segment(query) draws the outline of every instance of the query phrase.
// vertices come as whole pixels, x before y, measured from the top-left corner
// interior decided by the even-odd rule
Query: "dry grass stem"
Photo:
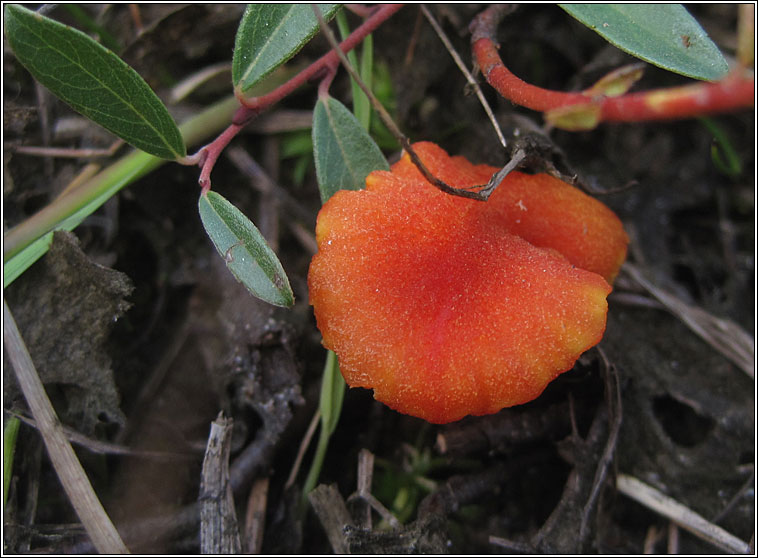
[[[750,554],[750,546],[746,543],[718,526],[708,521],[698,514],[652,487],[631,476],[622,474],[617,477],[616,486],[619,492],[658,513],[670,519],[680,527],[713,544],[726,552],[742,554]]]
[[[3,333],[5,346],[16,375],[17,380],[41,434],[53,466],[72,505],[94,545],[101,554],[124,554],[129,552],[95,493],[83,468],[67,439],[62,426],[53,408],[6,302],[4,302],[3,315]]]
[[[671,312],[680,319],[694,332],[710,345],[743,370],[750,378],[754,378],[755,347],[753,338],[737,324],[730,320],[716,317],[702,309],[685,303],[669,293],[657,287],[647,280],[638,268],[627,262],[622,269],[647,290]]]

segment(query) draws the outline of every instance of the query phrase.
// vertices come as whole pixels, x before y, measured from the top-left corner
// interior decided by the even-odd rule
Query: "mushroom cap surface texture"
[[[628,239],[618,218],[607,207],[568,184],[547,175],[508,174],[486,203],[449,195],[431,186],[406,155],[388,171],[375,171],[366,178],[366,190],[338,191],[325,203],[318,216],[316,231],[318,252],[312,260],[308,276],[309,294],[325,347],[337,353],[342,374],[350,387],[373,388],[375,398],[396,410],[435,423],[455,422],[467,415],[485,415],[535,399],[556,376],[572,368],[578,356],[601,340],[605,327],[610,284],[625,258]],[[498,168],[472,164],[462,157],[451,157],[434,143],[415,143],[414,149],[431,172],[455,188],[485,184]]]

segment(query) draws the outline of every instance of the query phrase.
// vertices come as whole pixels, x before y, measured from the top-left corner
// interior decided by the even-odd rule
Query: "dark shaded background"
[[[197,552],[199,535],[190,507],[197,499],[200,465],[210,422],[222,409],[235,420],[232,476],[241,524],[253,479],[269,478],[264,553],[330,553],[321,525],[312,513],[298,523],[294,505],[306,471],[301,471],[294,489],[284,490],[301,441],[317,405],[324,354],[307,299],[306,277],[319,198],[311,162],[302,181],[296,177],[297,157],[286,156],[297,130],[284,133],[244,133],[231,146],[251,156],[297,205],[263,194],[226,152],[213,171],[213,185],[256,222],[278,253],[298,299],[293,310],[276,309],[252,299],[227,272],[202,229],[197,212],[197,169],[168,164],[124,190],[74,231],[79,242],[67,237],[4,292],[64,423],[94,439],[164,454],[105,455],[77,446],[77,451],[106,507],[132,549],[144,552]],[[407,526],[398,534],[352,533],[353,548],[371,552],[501,553],[504,547],[488,542],[491,535],[543,552],[640,553],[646,537],[659,532],[656,551],[663,552],[668,521],[613,491],[612,477],[617,471],[639,477],[746,541],[752,539],[754,522],[754,383],[745,373],[702,340],[622,272],[611,298],[606,338],[529,405],[441,427],[395,413],[361,390],[348,390],[320,481],[336,484],[345,498],[356,490],[357,456],[364,447],[376,455],[373,492],[388,508],[405,496],[408,504],[395,510]],[[659,287],[687,302],[754,332],[754,151],[754,111],[714,117],[741,159],[743,172],[727,177],[712,162],[713,136],[700,120],[603,126],[586,133],[550,132],[549,137],[586,184],[601,194],[599,198],[619,213],[632,240],[629,258]],[[416,6],[407,6],[375,32],[375,62],[388,69],[395,95],[393,114],[411,140],[429,140],[479,163],[504,164],[504,154],[474,95]],[[9,228],[52,200],[87,161],[31,157],[13,152],[16,145],[44,145],[44,116],[48,119],[52,146],[105,148],[113,139],[89,123],[70,135],[60,132],[62,123],[83,124],[70,109],[36,86],[6,46],[4,53],[4,220]],[[234,36],[243,5],[139,5],[144,31],[139,35],[127,5],[85,7],[124,47],[121,54],[165,100],[169,87],[200,68],[231,60]],[[557,90],[581,90],[612,69],[632,60],[553,5],[524,5],[498,28],[503,61],[525,81]],[[9,504],[4,515],[6,552],[91,551],[33,429],[22,425]],[[689,8],[728,57],[735,46],[736,6],[699,4]],[[444,5],[432,9],[466,61],[470,58],[467,25],[483,5]],[[621,419],[621,431],[611,449],[614,460],[580,538],[582,516],[611,427]],[[170,108],[179,120],[232,92],[227,74]],[[482,85],[506,132],[541,124],[541,116],[505,101]],[[272,110],[310,111],[317,97],[313,86],[301,89]],[[649,66],[637,90],[686,83],[686,79]],[[4,409],[25,410],[5,366]],[[317,36],[292,63],[301,65],[326,51],[325,41]],[[682,531],[679,551],[711,553],[714,548]],[[341,71],[330,92],[349,105],[349,82]],[[620,409],[607,387],[616,380],[622,396]],[[51,17],[74,24],[69,13],[58,7]]]

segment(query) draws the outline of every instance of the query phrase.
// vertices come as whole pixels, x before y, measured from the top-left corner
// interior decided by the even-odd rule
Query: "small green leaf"
[[[313,37],[319,29],[318,21],[310,4],[252,4],[247,6],[236,35],[232,66],[232,78],[235,89],[244,93],[276,68],[287,61]],[[319,6],[326,22],[333,17],[341,6],[337,4],[324,4]]]
[[[356,190],[364,187],[367,175],[374,170],[389,170],[389,165],[380,149],[349,110],[334,98],[327,96],[318,100],[315,108],[312,132],[316,170],[322,204],[335,192],[341,189],[349,189]]]
[[[6,36],[17,58],[40,83],[79,112],[139,149],[163,159],[176,159],[186,156],[186,148],[178,128],[165,106],[142,78],[116,55],[83,33],[17,5],[6,5],[4,10]]]
[[[255,296],[273,305],[288,307],[294,305],[294,296],[287,277],[278,259],[254,224],[232,204],[216,192],[211,191],[199,197],[199,212],[204,226],[220,255],[224,258],[229,269],[240,282]]]
[[[681,4],[559,4],[565,11],[622,50],[659,67],[693,78],[705,80],[717,80],[725,76],[728,71],[728,65],[718,48],[709,38],[703,29]]]

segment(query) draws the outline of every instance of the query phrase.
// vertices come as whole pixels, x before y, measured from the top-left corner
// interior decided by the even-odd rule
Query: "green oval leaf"
[[[294,296],[287,277],[278,259],[254,224],[238,209],[218,193],[212,191],[200,196],[199,203],[200,217],[207,232],[220,255],[225,259],[227,266],[236,278],[255,296],[273,305],[288,307],[294,305]]]
[[[232,78],[235,89],[244,93],[275,69],[288,60],[308,42],[318,31],[319,25],[312,8],[310,4],[253,4],[247,6],[236,35],[232,66]],[[323,4],[319,6],[326,22],[336,14],[341,4]]]
[[[725,76],[728,71],[728,65],[718,48],[698,23],[681,4],[630,4],[559,4],[565,11],[622,50],[654,65],[693,78],[705,80],[717,80]]]
[[[316,171],[322,203],[326,201],[335,192],[341,189],[349,189],[356,190],[364,187],[366,176],[374,170],[389,170],[389,164],[379,148],[355,117],[343,104],[328,95],[319,99],[314,110],[312,134]]]
[[[37,80],[74,109],[137,148],[163,159],[176,159],[186,156],[186,148],[178,128],[165,106],[144,80],[128,65],[116,55],[83,33],[17,5],[6,5],[4,10],[6,36],[17,58]]]

